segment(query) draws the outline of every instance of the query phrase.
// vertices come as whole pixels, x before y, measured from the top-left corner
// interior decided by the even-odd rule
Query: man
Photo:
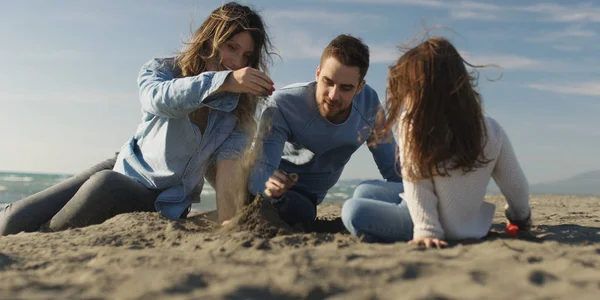
[[[314,221],[316,217],[316,206],[322,202],[329,189],[335,185],[352,154],[364,143],[368,141],[375,126],[377,115],[381,108],[377,94],[364,80],[369,64],[369,49],[360,39],[347,35],[340,35],[330,42],[323,52],[316,73],[316,81],[291,85],[280,89],[274,93],[262,115],[259,130],[265,134],[262,138],[263,156],[259,158],[250,178],[250,192],[255,195],[261,193],[273,202],[283,220],[291,225]],[[397,174],[396,141],[392,140],[369,147],[382,176],[388,181],[401,182],[401,177]]]

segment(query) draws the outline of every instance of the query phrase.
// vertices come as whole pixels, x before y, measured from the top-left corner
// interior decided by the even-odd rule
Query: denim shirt
[[[224,92],[212,95],[224,82],[230,71],[214,72],[205,72],[195,76],[178,78],[174,75],[178,72],[174,58],[152,59],[142,67],[138,77],[139,93],[143,114],[142,121],[133,137],[122,146],[114,170],[130,177],[148,188],[161,191],[155,202],[156,210],[170,219],[177,219],[194,202],[200,202],[200,196],[204,183],[204,177],[208,167],[218,161],[240,156],[247,142],[246,135],[236,128],[237,119],[231,112],[237,106],[239,94]],[[196,125],[191,122],[188,116],[191,112],[204,105],[210,108],[207,126],[203,135]]]

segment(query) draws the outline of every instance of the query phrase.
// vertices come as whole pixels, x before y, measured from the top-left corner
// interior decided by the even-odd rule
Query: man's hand
[[[434,246],[439,249],[443,247],[445,247],[449,245],[444,241],[437,238],[423,237],[424,238],[420,238],[414,239],[408,242],[409,245],[424,246],[427,248],[432,248],[430,247]]]
[[[266,196],[273,198],[277,198],[281,197],[284,193],[286,191],[297,182],[298,178],[298,174],[288,174],[281,170],[276,170],[273,174],[268,180],[265,185],[265,190],[264,192]]]

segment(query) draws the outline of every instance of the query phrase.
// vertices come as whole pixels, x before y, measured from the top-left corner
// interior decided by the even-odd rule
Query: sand
[[[275,219],[257,220],[256,211],[268,217],[271,207],[258,203],[225,229],[211,221],[211,213],[198,214],[184,221],[170,221],[153,213],[136,213],[119,215],[99,225],[53,233],[24,233],[0,238],[0,299],[324,299],[600,299],[600,197],[536,196],[532,198],[534,218],[533,236],[527,239],[515,239],[503,233],[504,220],[501,208],[497,209],[496,218],[490,236],[481,241],[453,243],[446,249],[419,249],[403,243],[389,244],[364,244],[346,233],[339,219],[340,205],[328,204],[319,207],[319,223],[305,233],[284,226]],[[491,201],[502,207],[502,197],[489,197]]]

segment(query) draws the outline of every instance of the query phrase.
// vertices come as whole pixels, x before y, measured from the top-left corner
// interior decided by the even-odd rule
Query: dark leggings
[[[47,189],[10,204],[0,212],[0,236],[22,232],[32,232],[37,231],[46,224],[50,230],[57,231],[75,227],[81,227],[100,223],[118,214],[137,211],[155,211],[154,202],[160,191],[149,189],[131,178],[111,170],[114,166],[116,158],[112,158],[104,161],[81,173]]]

